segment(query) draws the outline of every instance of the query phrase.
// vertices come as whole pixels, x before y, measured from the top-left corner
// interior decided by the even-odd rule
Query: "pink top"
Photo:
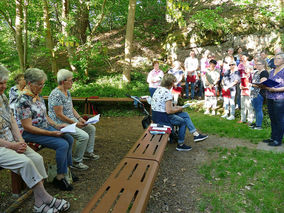
[[[148,84],[149,82],[149,87],[151,88],[155,88],[159,87],[162,79],[164,75],[163,71],[159,70],[156,71],[154,68],[153,70],[149,72],[147,79]]]

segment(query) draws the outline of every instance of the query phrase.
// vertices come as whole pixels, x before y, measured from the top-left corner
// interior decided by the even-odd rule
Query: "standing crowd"
[[[238,123],[244,123],[254,130],[262,130],[263,116],[263,105],[266,101],[271,125],[271,134],[270,138],[262,141],[271,146],[280,146],[282,142],[284,130],[284,54],[280,48],[276,48],[274,57],[269,59],[265,51],[260,52],[251,57],[241,48],[237,48],[235,56],[233,48],[229,48],[222,60],[216,60],[214,55],[206,50],[199,61],[196,55],[195,51],[191,50],[183,65],[180,61],[174,61],[172,67],[165,76],[159,68],[159,63],[155,60],[153,69],[148,75],[147,81],[150,86],[150,94],[152,98],[152,107],[154,120],[159,123],[166,123],[170,125],[176,125],[169,120],[172,115],[183,110],[177,106],[178,97],[186,99],[204,99],[204,114],[215,116],[216,114],[218,100],[222,100],[224,112],[222,118],[230,120],[235,120],[235,110],[240,109],[241,113],[241,117]],[[183,95],[181,86],[184,79],[185,83],[185,94]],[[178,108],[167,109],[167,100],[171,102],[170,105]],[[167,95],[163,94],[162,89],[159,88],[167,88]],[[170,84],[165,84],[166,79],[170,79]],[[162,107],[156,103],[165,102]],[[162,120],[160,112],[165,114]],[[168,74],[176,78],[169,77]],[[156,116],[157,111],[159,112],[158,116]]]

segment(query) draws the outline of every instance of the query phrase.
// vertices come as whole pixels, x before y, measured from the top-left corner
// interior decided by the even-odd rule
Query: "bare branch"
[[[94,27],[91,32],[91,36],[93,36],[93,35],[101,23],[103,19],[105,14],[104,13],[105,6],[106,2],[106,0],[104,0],[102,7],[101,14],[101,18],[100,19]]]
[[[14,35],[16,33],[15,29],[12,23],[12,20],[8,17],[4,11],[0,10],[0,14],[4,17],[5,20],[8,24]]]

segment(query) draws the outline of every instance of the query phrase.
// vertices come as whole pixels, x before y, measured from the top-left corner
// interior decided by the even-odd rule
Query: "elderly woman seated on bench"
[[[85,124],[85,121],[74,108],[72,102],[72,98],[69,89],[71,89],[73,82],[73,73],[65,69],[58,70],[57,77],[58,86],[50,94],[48,100],[48,107],[49,109],[48,113],[51,119],[52,119],[58,123],[69,124],[76,123],[76,132],[71,134],[76,140],[75,147],[75,151],[73,157],[73,164],[72,168],[81,170],[85,170],[89,168],[88,166],[83,163],[83,159],[93,159],[95,160],[99,158],[99,156],[94,154],[94,149],[96,128],[90,124]]]
[[[70,191],[73,189],[72,185],[68,183],[65,177],[68,167],[72,165],[72,151],[73,139],[71,135],[59,131],[64,125],[55,123],[52,119],[47,116],[45,102],[40,94],[47,78],[46,74],[42,70],[35,68],[29,68],[24,75],[27,84],[21,95],[18,99],[15,106],[17,123],[22,132],[23,138],[27,141],[37,143],[45,147],[55,150],[56,152],[57,176],[54,178],[53,183],[56,187],[62,190]]]
[[[70,203],[64,200],[57,199],[51,196],[45,189],[43,183],[43,179],[48,177],[43,163],[43,157],[28,147],[21,135],[20,131],[9,107],[8,100],[4,93],[9,74],[8,70],[4,67],[0,65],[0,167],[12,170],[14,172],[21,175],[22,178],[29,188],[32,188],[34,195],[35,202],[33,212],[46,212],[51,213],[68,210],[70,206]]]
[[[194,135],[194,141],[196,142],[204,140],[209,136],[203,135],[198,133],[187,112],[183,112],[183,106],[173,106],[172,102],[173,98],[170,90],[175,84],[177,79],[174,75],[170,74],[165,74],[162,80],[161,85],[155,92],[151,100],[152,118],[153,122],[160,124],[174,126],[179,126],[178,139],[178,144],[175,150],[182,151],[187,151],[192,150],[190,146],[184,144],[185,135],[186,127],[189,129],[190,133]]]

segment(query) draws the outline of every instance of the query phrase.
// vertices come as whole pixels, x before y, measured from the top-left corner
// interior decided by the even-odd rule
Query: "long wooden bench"
[[[72,101],[83,102],[84,102],[84,114],[88,114],[88,115],[92,114],[92,110],[91,103],[102,102],[133,102],[133,99],[127,97],[123,98],[111,97],[99,97],[95,98],[89,97],[72,97]],[[145,99],[140,99],[141,102],[147,103],[147,100]],[[48,100],[48,96],[43,96],[44,100]]]
[[[82,213],[106,213],[111,211],[113,213],[126,213],[124,212],[136,213],[145,212],[150,195],[162,158],[169,136],[169,134],[161,135],[151,135],[147,129],[139,139],[133,146],[128,153],[97,192],[83,210]]]

